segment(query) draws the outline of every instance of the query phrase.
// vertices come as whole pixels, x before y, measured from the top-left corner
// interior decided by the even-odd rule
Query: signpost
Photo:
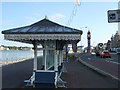
[[[108,10],[108,21],[109,23],[116,22],[120,22],[120,9],[116,10]]]

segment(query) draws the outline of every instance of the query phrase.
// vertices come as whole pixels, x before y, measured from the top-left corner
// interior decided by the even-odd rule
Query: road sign
[[[108,21],[109,23],[116,22],[120,22],[120,9],[116,10],[109,10],[108,13]]]

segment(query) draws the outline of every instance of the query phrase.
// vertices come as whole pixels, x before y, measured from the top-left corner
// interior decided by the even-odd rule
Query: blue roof
[[[2,31],[2,34],[80,34],[84,33],[80,30],[64,26],[57,23],[51,21],[45,18],[46,19],[43,19],[31,25],[17,28],[6,30]]]

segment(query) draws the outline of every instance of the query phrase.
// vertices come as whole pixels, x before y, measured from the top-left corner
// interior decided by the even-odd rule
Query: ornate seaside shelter
[[[34,48],[34,49],[33,74],[29,80],[27,80],[28,83],[33,86],[38,87],[58,87],[59,79],[60,81],[60,76],[62,72],[63,62],[63,47],[67,44],[71,44],[74,46],[81,40],[81,36],[83,32],[80,30],[79,30],[61,25],[51,21],[46,18],[43,19],[35,23],[28,26],[21,27],[8,30],[2,31],[2,34],[4,34],[4,39],[14,41],[31,44],[33,44]],[[37,57],[37,52],[38,48],[37,47],[38,45],[42,45],[41,51],[42,49],[43,51],[43,56],[42,60],[39,60]]]

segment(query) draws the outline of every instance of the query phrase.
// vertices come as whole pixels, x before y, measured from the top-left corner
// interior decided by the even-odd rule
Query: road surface
[[[103,76],[95,72],[82,64],[77,61],[70,61],[67,63],[65,63],[65,65],[67,72],[64,72],[62,75],[62,79],[68,83],[66,84],[67,88],[118,88],[118,81],[116,80],[112,80],[114,79],[104,76]]]

